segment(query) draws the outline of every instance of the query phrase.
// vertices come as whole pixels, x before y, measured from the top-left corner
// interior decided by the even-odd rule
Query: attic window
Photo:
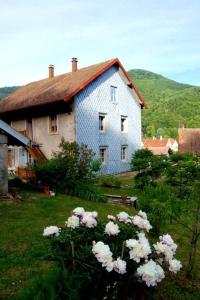
[[[117,87],[115,86],[110,86],[110,90],[111,96],[110,94],[111,98],[111,102],[113,103],[116,103],[116,97]]]
[[[56,114],[52,114],[54,115],[49,116],[49,133],[52,134],[58,133],[58,118]]]

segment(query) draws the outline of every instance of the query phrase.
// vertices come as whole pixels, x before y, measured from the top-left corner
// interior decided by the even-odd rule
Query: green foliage
[[[60,145],[59,144],[60,151],[54,153],[52,158],[43,164],[35,166],[35,170],[37,178],[42,184],[47,185],[54,189],[58,191],[64,191],[68,189],[72,189],[73,186],[80,181],[88,182],[92,179],[94,168],[92,165],[92,160],[94,156],[93,151],[89,149],[84,145],[79,145],[75,142],[71,143],[67,142],[62,138]]]
[[[138,173],[135,177],[135,186],[142,190],[143,190],[145,186],[151,185],[154,186],[156,185],[156,181],[160,178],[164,170],[167,168],[168,164],[168,160],[166,156],[162,155],[158,156],[154,155],[153,154],[150,150],[146,149],[140,149],[142,150],[137,150],[133,155],[131,162],[131,169],[134,171],[138,171]]]
[[[122,181],[119,177],[106,175],[101,175],[99,178],[98,182],[101,186],[106,187],[118,187],[118,188],[122,185]]]
[[[200,113],[200,88],[185,84],[181,84],[172,80],[166,78],[158,74],[143,70],[130,70],[129,73],[147,102],[148,106],[148,109],[142,111],[142,125],[145,135],[150,137],[155,136],[156,131],[160,128],[162,128],[164,137],[169,137],[176,138],[178,134],[177,128],[183,124],[187,127],[200,128],[200,121],[199,117]]]
[[[149,186],[145,188],[144,192],[140,199],[139,204],[140,209],[147,212],[149,220],[153,227],[152,232],[153,234],[158,235],[163,231],[166,226],[167,223],[169,223],[174,215],[174,207],[173,203],[175,202],[174,194],[172,190],[167,186],[164,184],[160,184],[159,186],[153,187]]]

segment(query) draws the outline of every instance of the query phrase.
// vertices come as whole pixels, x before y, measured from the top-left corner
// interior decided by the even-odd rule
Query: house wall
[[[42,144],[41,149],[42,151],[48,159],[51,157],[53,151],[57,151],[62,138],[63,136],[66,140],[71,142],[75,140],[75,119],[74,112],[73,112],[69,114],[66,113],[62,114],[58,114],[58,133],[53,134],[49,132],[49,117],[47,116],[34,119],[33,120],[33,140],[38,143]]]
[[[99,158],[99,146],[108,146],[108,163],[102,166],[102,172],[110,174],[113,173],[118,173],[130,170],[130,163],[132,155],[137,149],[141,148],[141,107],[137,100],[137,94],[127,86],[127,80],[120,70],[116,66],[112,67],[94,81],[78,94],[75,99],[76,121],[76,139],[79,144],[87,144],[96,154],[96,158]],[[99,113],[107,113],[107,127],[105,133],[99,133]],[[128,116],[128,133],[121,133],[121,116]],[[128,145],[128,162],[122,162],[121,160],[121,145]],[[111,103],[110,86],[117,86],[117,103]]]
[[[41,150],[48,159],[52,156],[52,152],[57,151],[62,137],[63,137],[68,141],[75,141],[75,116],[73,110],[70,114],[64,113],[58,115],[58,133],[49,133],[49,117],[47,116],[35,118],[32,119],[32,129],[33,141],[41,146]],[[11,126],[18,131],[23,131],[27,130],[27,125],[26,120],[21,120],[17,121],[12,121]],[[15,166],[18,166],[20,160],[19,153],[19,149],[15,148]]]

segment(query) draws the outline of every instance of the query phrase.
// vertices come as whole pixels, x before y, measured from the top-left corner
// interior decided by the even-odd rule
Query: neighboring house
[[[154,139],[156,138],[150,139],[151,138],[145,139],[143,141],[142,146],[143,148],[147,148],[153,152],[153,154],[158,155],[164,154],[167,155],[169,154],[170,150],[176,152],[178,151],[178,144],[176,140],[171,138],[162,138],[162,137],[159,139]]]
[[[199,155],[200,153],[200,128],[187,128],[181,127],[183,128],[179,128],[178,132],[179,140],[179,152],[191,152]]]
[[[0,117],[7,122],[18,131],[29,137],[38,147],[33,152],[23,148],[19,149],[12,149],[13,153],[12,166],[16,167],[20,165],[24,166],[29,162],[45,157],[49,159],[54,151],[57,151],[62,137],[66,140],[72,142],[74,141],[88,145],[96,154],[96,159],[102,160],[102,173],[117,173],[126,171],[130,169],[130,162],[133,152],[141,147],[141,108],[146,107],[144,100],[129,76],[118,59],[114,59],[80,69],[77,68],[77,58],[72,58],[72,71],[62,75],[54,76],[54,69],[53,65],[49,65],[49,78],[30,83],[11,94],[0,103]]]

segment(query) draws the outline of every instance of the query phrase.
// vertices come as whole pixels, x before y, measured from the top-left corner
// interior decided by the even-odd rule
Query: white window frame
[[[120,127],[121,132],[123,133],[127,133],[128,131],[128,117],[126,116],[121,116]]]
[[[112,103],[117,103],[117,87],[113,85],[111,85],[110,88],[110,98]]]
[[[49,116],[48,119],[48,130],[49,134],[58,134],[58,115],[57,114],[53,114]],[[54,117],[56,117],[56,131],[52,131],[53,126],[52,126],[51,122],[52,124],[52,117],[56,116]]]
[[[108,147],[106,146],[100,146],[99,149],[99,159],[102,164],[102,165],[106,165],[108,160]],[[102,157],[101,152],[102,150],[104,154],[103,155]]]
[[[106,131],[107,127],[107,115],[104,113],[99,113],[99,132],[104,133]],[[102,127],[104,128],[101,128]]]
[[[126,145],[121,145],[121,161],[123,162],[127,162],[128,160],[128,146]]]

